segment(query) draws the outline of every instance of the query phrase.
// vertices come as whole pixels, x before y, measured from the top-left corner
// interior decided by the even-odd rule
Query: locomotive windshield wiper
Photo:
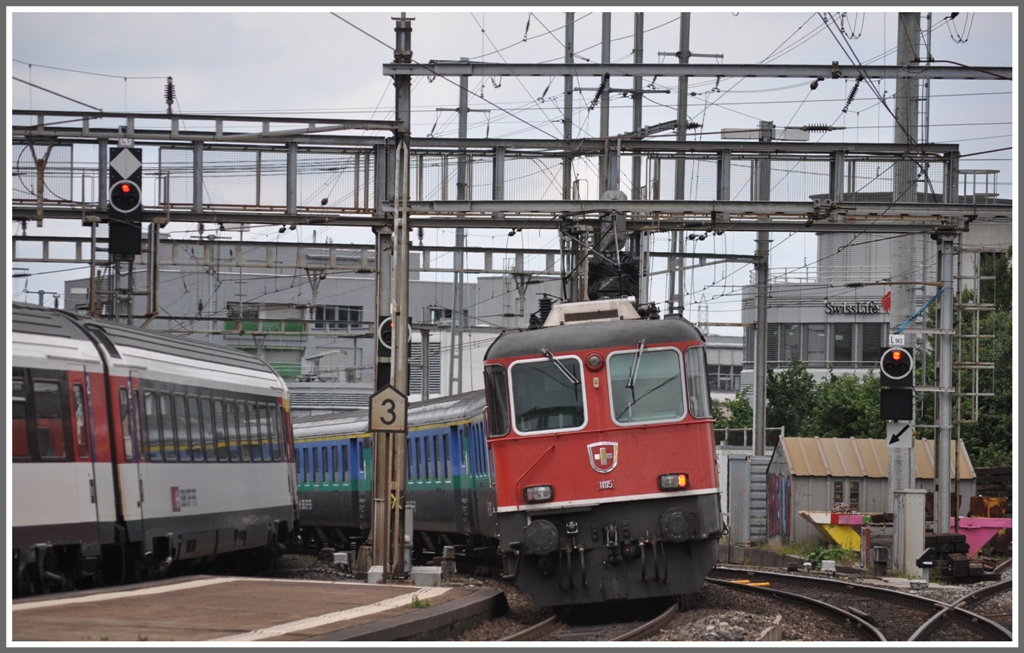
[[[572,374],[564,365],[554,358],[553,354],[547,349],[542,348],[541,353],[546,357],[572,382],[574,386],[579,385],[579,380],[575,378]]]
[[[641,339],[638,344],[634,359],[631,368],[629,378],[626,385],[627,388],[634,389],[636,378],[639,368],[640,359],[645,345],[645,339]]]

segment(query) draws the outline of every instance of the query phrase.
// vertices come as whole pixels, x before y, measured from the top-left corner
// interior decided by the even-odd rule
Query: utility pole
[[[618,188],[617,180],[613,183],[609,173],[610,167],[609,127],[610,99],[609,89],[611,85],[610,78],[600,86],[600,132],[599,137],[604,140],[605,149],[604,156],[600,157],[599,168],[599,197],[609,190]],[[605,65],[610,64],[611,32],[611,13],[605,12],[602,16],[602,39],[601,62]],[[581,299],[586,300],[585,296]]]
[[[586,254],[583,246],[571,237],[572,227],[565,224],[559,232],[560,249],[563,253],[561,259],[563,267],[562,282],[562,297],[569,302],[586,300],[585,290],[581,296],[576,274],[581,272],[585,275],[585,260]],[[573,135],[573,103],[574,77],[568,73],[564,78],[563,121],[563,137],[567,145],[571,142]],[[562,175],[562,196],[563,200],[578,199],[578,188],[574,182],[572,173],[573,157],[568,155],[563,158]],[[570,67],[574,62],[574,13],[567,12],[565,16],[565,42],[564,63]],[[603,158],[598,164],[603,167]]]
[[[448,395],[463,392],[463,342],[464,320],[463,316],[464,294],[463,250],[466,240],[465,228],[459,227],[456,231],[456,248],[454,252],[453,296],[451,326],[451,344],[449,362]],[[458,138],[463,141],[468,135],[468,99],[469,75],[460,76],[458,119]],[[457,200],[466,200],[468,196],[467,189],[467,162],[465,153],[461,150],[457,160]],[[468,62],[468,58],[461,59]]]
[[[682,313],[683,305],[683,271],[678,257],[668,257],[669,273],[669,285],[667,314]],[[676,142],[686,141],[688,121],[688,77],[681,75],[678,79],[676,134]],[[679,49],[676,54],[680,64],[688,64],[690,56],[689,42],[690,30],[690,12],[681,12],[680,17],[680,32]],[[685,159],[680,155],[675,162],[674,200],[685,200]],[[671,231],[671,254],[679,254],[683,243],[681,231]]]
[[[894,283],[891,287],[890,329],[894,332],[914,313],[914,288],[909,282],[914,281],[913,235],[894,237],[892,246],[891,279]],[[916,144],[918,107],[918,80],[904,76],[896,79],[894,143],[905,145],[911,154]],[[917,58],[920,41],[920,13],[906,12],[898,14],[897,65],[902,67],[912,65]],[[915,478],[913,449],[889,447],[889,493],[914,487]],[[917,165],[912,161],[898,161],[894,167],[894,203],[917,202]]]
[[[755,374],[754,388],[755,394],[754,417],[754,456],[765,456],[766,435],[766,387],[767,365],[767,286],[769,251],[769,231],[758,231],[756,237],[755,260],[757,299],[756,317]],[[770,199],[771,179],[771,170],[770,159],[766,157],[762,159],[755,159],[752,183],[752,201],[766,201]],[[774,123],[765,121],[759,121],[759,142],[770,142],[774,135]]]
[[[411,76],[395,75],[396,119],[403,124],[395,133],[391,172],[394,213],[392,244],[393,255],[390,296],[390,317],[392,324],[390,372],[390,385],[403,395],[408,396],[408,309],[410,232],[408,215],[409,187],[409,144],[411,121]],[[389,582],[404,574],[404,556],[406,545],[405,513],[406,467],[406,437],[404,432],[376,433],[373,438],[373,486],[372,541],[373,563],[382,567],[382,580]],[[412,62],[411,23],[404,11],[396,21],[395,64]],[[384,308],[382,298],[378,297],[379,312]],[[378,269],[384,269],[378,259]]]

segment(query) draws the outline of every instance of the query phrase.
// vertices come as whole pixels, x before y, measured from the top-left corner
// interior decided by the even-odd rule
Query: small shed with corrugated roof
[[[821,537],[811,524],[800,516],[800,511],[832,511],[837,503],[854,512],[873,513],[892,512],[888,478],[888,448],[885,439],[825,438],[781,437],[772,455],[767,471],[768,509],[768,536],[796,541]],[[916,475],[916,487],[933,493],[936,489],[934,467],[934,441],[930,439],[915,439],[913,444]],[[965,448],[961,441],[958,456],[955,448],[951,453],[951,479],[955,479],[955,460],[959,459],[960,499],[960,515],[966,515],[969,508],[969,498],[975,494],[976,475]]]

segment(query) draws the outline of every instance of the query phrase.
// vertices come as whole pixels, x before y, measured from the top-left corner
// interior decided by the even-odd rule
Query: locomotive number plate
[[[613,480],[603,480],[598,482],[598,489],[603,490],[614,489]]]

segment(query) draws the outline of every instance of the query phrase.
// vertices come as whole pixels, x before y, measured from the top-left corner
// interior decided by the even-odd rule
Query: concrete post
[[[767,282],[769,262],[769,231],[759,231],[756,238],[755,261],[757,297],[756,315],[755,374],[754,387],[755,401],[753,409],[754,415],[754,456],[765,456],[766,428],[766,386],[767,364]],[[755,160],[755,173],[751,181],[753,200],[758,201],[766,201],[770,198],[771,180],[770,159]],[[761,121],[759,125],[761,142],[770,142],[774,134],[774,126],[772,122]]]
[[[892,570],[916,578],[922,578],[922,570],[916,567],[915,560],[924,551],[925,533],[925,505],[926,489],[902,489],[893,493],[893,510],[894,518],[893,547],[891,559]]]
[[[891,308],[890,326],[893,331],[903,324],[914,312],[914,287],[907,283],[914,280],[914,259],[912,249],[913,236],[904,235],[894,238],[892,246],[891,278],[895,283],[890,287],[891,297]],[[907,145],[909,151],[916,144],[918,107],[918,81],[911,78],[899,78],[897,82],[895,105],[896,124],[894,134],[894,143]],[[897,46],[897,66],[911,65],[917,59],[920,40],[920,13],[905,12],[899,14]],[[914,487],[914,459],[910,448],[890,448],[888,453],[889,465],[889,492]],[[895,163],[894,170],[894,202],[916,202],[917,165],[910,160]]]

